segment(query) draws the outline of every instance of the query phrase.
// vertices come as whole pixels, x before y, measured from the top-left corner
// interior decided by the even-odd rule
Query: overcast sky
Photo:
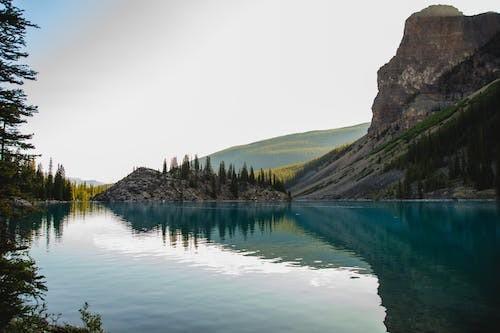
[[[116,181],[131,171],[134,166],[161,167],[162,158],[187,154],[205,155],[227,147],[290,133],[347,126],[371,120],[371,105],[377,92],[376,71],[393,56],[402,37],[404,22],[409,15],[430,5],[432,1],[413,1],[249,0],[44,0],[17,0],[28,16],[42,28],[29,34],[30,64],[39,72],[38,81],[25,85],[31,101],[39,107],[39,114],[30,120],[29,130],[35,132],[34,142],[46,166],[49,157],[64,164],[69,176],[106,181]],[[498,0],[448,1],[468,15],[500,10]]]

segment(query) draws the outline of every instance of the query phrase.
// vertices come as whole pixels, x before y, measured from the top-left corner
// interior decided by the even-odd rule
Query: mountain
[[[397,130],[410,128],[434,111],[450,105],[479,89],[486,84],[499,77],[500,59],[494,55],[471,59],[477,50],[487,46],[500,31],[500,15],[492,12],[471,16],[465,16],[452,6],[431,6],[410,16],[406,21],[403,38],[395,56],[378,71],[378,82],[379,92],[372,107],[373,115],[370,134],[380,133],[388,129]],[[466,71],[460,71],[456,68],[468,60],[470,68]]]
[[[231,147],[214,153],[210,155],[212,165],[217,166],[223,160],[227,166],[231,162],[239,169],[245,162],[257,169],[274,168],[304,162],[320,156],[335,148],[355,141],[367,133],[369,123],[364,123],[358,125],[336,129],[312,131],[281,136],[248,144]]]
[[[84,180],[80,178],[74,177],[70,177],[68,178],[71,183],[75,183],[77,185],[83,184],[84,183],[88,185],[98,186],[101,185],[105,185],[105,183],[95,180]]]
[[[295,197],[306,199],[390,198],[491,198],[495,196],[494,188],[499,182],[500,139],[495,128],[499,128],[500,60],[500,14],[489,13],[473,16],[465,16],[455,8],[448,6],[432,6],[414,14],[406,21],[403,38],[395,56],[378,71],[379,92],[372,107],[373,120],[367,135],[345,148],[335,150],[303,166],[288,185]]]

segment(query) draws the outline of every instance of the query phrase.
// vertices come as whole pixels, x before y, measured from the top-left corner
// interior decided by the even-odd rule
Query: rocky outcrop
[[[432,6],[412,15],[406,21],[403,38],[395,56],[378,71],[378,84],[379,92],[372,107],[373,115],[372,124],[369,131],[370,136],[379,133],[389,128],[398,129],[406,129],[423,119],[432,112],[454,103],[488,83],[500,77],[500,65],[499,56],[494,54],[499,50],[492,49],[490,44],[500,33],[500,14],[491,12],[473,16],[465,16],[455,8],[450,6]]]
[[[132,201],[138,202],[145,201],[197,201],[220,200],[284,201],[288,199],[286,194],[275,190],[269,187],[263,187],[247,183],[239,185],[239,192],[236,198],[230,190],[229,184],[222,184],[218,187],[217,194],[214,195],[213,184],[207,179],[202,178],[194,185],[185,180],[174,177],[170,173],[164,174],[156,170],[145,168],[139,168],[121,180],[116,183],[107,190],[93,197],[95,201],[111,202]]]
[[[288,184],[294,197],[300,199],[373,199],[394,197],[391,193],[405,178],[405,166],[401,163],[395,168],[396,161],[407,151],[410,144],[435,131],[439,131],[446,122],[452,119],[449,110],[459,109],[454,115],[464,114],[471,102],[488,87],[499,85],[500,73],[500,14],[489,13],[473,16],[465,16],[452,6],[432,6],[414,14],[406,22],[404,36],[396,55],[378,71],[379,92],[373,104],[373,120],[368,134],[340,152],[332,152],[306,165],[298,177]],[[423,198],[494,198],[493,183],[489,189],[480,191],[470,184],[450,181],[445,187],[433,192],[421,193]],[[461,145],[467,140],[463,138],[462,142],[456,141],[456,150],[447,152],[445,164],[462,157],[464,149]],[[483,119],[485,127],[497,118]],[[496,147],[500,141],[491,139],[490,147]],[[469,163],[480,163],[473,160]],[[431,113],[436,117],[428,117]]]

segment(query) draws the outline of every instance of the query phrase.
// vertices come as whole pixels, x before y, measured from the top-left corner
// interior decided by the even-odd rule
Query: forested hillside
[[[407,152],[392,163],[387,167],[405,170],[404,183],[398,185],[397,197],[422,197],[424,193],[450,187],[463,186],[470,186],[480,191],[490,189],[495,186],[499,194],[500,192],[500,80],[496,82],[475,96],[469,101],[465,101],[456,106],[442,111],[427,121],[429,125],[447,116],[449,121],[443,121],[442,125],[427,131],[409,144]]]
[[[287,185],[295,196],[307,198],[311,195],[325,199],[350,198],[495,198],[495,191],[500,194],[500,147],[499,129],[500,123],[500,79],[452,106],[437,111],[411,128],[391,137],[366,137],[351,145],[331,152],[322,157],[305,164],[297,171],[295,177],[288,181]]]

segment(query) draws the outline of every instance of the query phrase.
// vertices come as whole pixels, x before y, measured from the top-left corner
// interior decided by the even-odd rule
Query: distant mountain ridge
[[[84,183],[88,185],[98,186],[101,185],[105,185],[106,183],[95,180],[86,180],[76,177],[69,177],[70,182],[79,185]]]
[[[367,133],[370,123],[363,123],[357,125],[346,127],[327,130],[320,130],[286,135],[255,142],[245,145],[234,146],[214,153],[209,155],[211,159],[212,165],[218,166],[221,161],[224,161],[227,166],[230,162],[240,169],[244,162],[256,169],[263,168],[263,169],[280,167],[293,164],[305,162],[323,155],[335,148],[355,141]]]

